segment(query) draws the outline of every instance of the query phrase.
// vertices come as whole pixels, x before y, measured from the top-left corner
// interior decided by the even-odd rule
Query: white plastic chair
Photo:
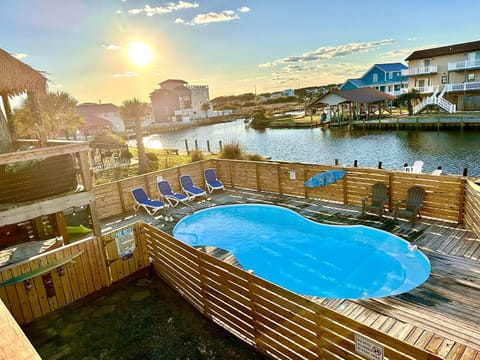
[[[422,173],[424,162],[422,161],[420,161],[416,160],[412,166],[407,166],[403,168],[404,172],[407,173],[416,173],[418,174]]]

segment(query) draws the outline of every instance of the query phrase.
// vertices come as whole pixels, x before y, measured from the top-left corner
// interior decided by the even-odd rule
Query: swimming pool
[[[299,294],[331,298],[368,298],[390,296],[408,291],[423,283],[430,275],[430,264],[426,256],[420,251],[410,246],[408,242],[390,233],[361,225],[349,226],[339,226],[320,224],[307,219],[293,211],[279,206],[251,204],[212,207],[196,212],[179,220],[173,231],[174,237],[192,246],[203,245],[215,246],[230,251],[246,270],[253,270],[256,275]]]

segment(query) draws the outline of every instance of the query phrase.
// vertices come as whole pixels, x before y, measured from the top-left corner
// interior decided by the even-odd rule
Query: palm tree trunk
[[[141,119],[136,117],[135,122],[135,131],[137,147],[139,165],[138,163],[138,171],[139,175],[143,174],[147,172],[147,162],[145,148],[143,141],[143,134],[141,124]]]
[[[27,91],[28,99],[30,103],[30,107],[37,129],[39,133],[39,137],[40,147],[46,147],[48,142],[46,133],[41,113],[39,101],[36,93],[32,91]]]

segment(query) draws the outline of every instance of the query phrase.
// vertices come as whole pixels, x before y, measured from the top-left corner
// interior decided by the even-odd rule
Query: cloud
[[[122,46],[114,44],[102,44],[102,48],[103,46],[106,50],[110,50],[113,51],[122,49]]]
[[[220,13],[211,12],[204,14],[200,14],[194,17],[190,24],[191,25],[207,24],[217,22],[224,22],[231,21],[237,19],[239,19],[239,17],[234,11],[230,10],[226,10]]]
[[[249,8],[245,6],[243,7],[238,9],[239,12],[245,13],[250,11],[250,8]]]
[[[117,78],[126,77],[135,77],[139,76],[139,74],[132,72],[126,72],[122,73],[119,73],[112,75]]]
[[[15,58],[21,60],[19,59],[23,59],[27,57],[28,57],[28,55],[24,53],[12,53],[11,55]]]
[[[181,18],[176,18],[174,22],[175,23],[184,23],[185,21]]]
[[[133,8],[128,10],[127,13],[131,15],[136,15],[144,13],[148,16],[152,16],[160,14],[165,14],[184,9],[193,8],[199,7],[199,4],[195,2],[189,2],[180,0],[176,3],[172,2],[167,3],[166,6],[153,7],[147,4],[142,8]]]
[[[342,45],[335,47],[321,47],[313,51],[305,53],[301,55],[297,55],[275,60],[267,63],[260,64],[259,67],[271,67],[281,64],[309,62],[322,61],[338,57],[341,57],[358,53],[367,52],[376,48],[394,43],[394,40],[390,39],[371,42],[357,43],[353,43]]]

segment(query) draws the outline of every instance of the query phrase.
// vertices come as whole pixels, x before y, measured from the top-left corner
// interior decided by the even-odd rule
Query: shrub
[[[152,162],[158,162],[159,160],[159,159],[156,153],[152,152],[150,152],[146,153],[146,155],[147,161]]]
[[[204,155],[202,151],[197,149],[190,152],[191,161],[193,162],[200,161],[204,160]]]
[[[262,156],[258,154],[254,153],[250,153],[252,154],[246,154],[245,157],[246,160],[255,161],[265,161],[266,159]]]
[[[125,139],[119,136],[108,131],[104,131],[99,134],[98,133],[92,141],[92,144],[106,144],[121,145],[125,144]]]
[[[120,154],[120,159],[124,160],[129,161],[133,158],[133,154],[127,149],[123,149]]]
[[[243,155],[243,151],[239,143],[235,142],[228,144],[226,144],[223,146],[219,157],[225,159],[242,159]]]

